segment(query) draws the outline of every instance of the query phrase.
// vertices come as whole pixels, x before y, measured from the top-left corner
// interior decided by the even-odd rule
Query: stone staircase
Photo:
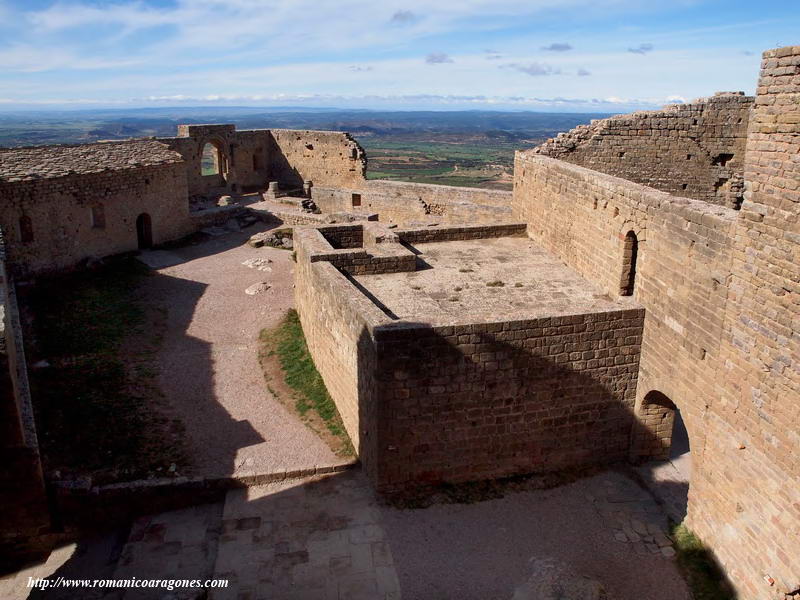
[[[105,600],[184,600],[205,598],[217,600],[306,599],[388,600],[400,598],[399,585],[390,550],[381,527],[375,497],[363,475],[358,470],[230,490],[221,503],[202,505],[138,519],[134,524],[113,575],[114,579],[225,579],[229,586],[218,589],[136,589],[114,590],[106,594]]]

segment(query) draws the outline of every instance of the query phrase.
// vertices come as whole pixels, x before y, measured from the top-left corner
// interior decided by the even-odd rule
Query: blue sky
[[[631,1],[621,0],[402,0],[395,3],[377,0],[149,0],[107,2],[98,0],[0,0],[0,111],[27,108],[69,108],[202,105],[314,106],[391,109],[509,109],[547,111],[613,112],[689,100],[721,90],[754,91],[762,49],[800,43],[800,5],[795,2],[756,2],[709,0]]]

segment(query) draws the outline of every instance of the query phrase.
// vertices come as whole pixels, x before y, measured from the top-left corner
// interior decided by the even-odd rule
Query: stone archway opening
[[[225,156],[220,144],[212,140],[204,144],[201,157],[201,176],[217,176],[224,175],[225,171]]]
[[[676,522],[681,522],[686,515],[691,468],[690,442],[687,428],[680,410],[672,400],[660,391],[652,390],[644,397],[639,406],[632,443],[631,456],[634,462],[640,464],[637,468],[650,489],[662,502],[669,516]]]

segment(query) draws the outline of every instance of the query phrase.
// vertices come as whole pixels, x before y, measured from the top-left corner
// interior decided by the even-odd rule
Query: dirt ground
[[[166,327],[159,357],[159,383],[171,412],[185,424],[191,464],[185,475],[213,478],[270,473],[283,468],[297,468],[340,462],[326,444],[269,392],[258,359],[258,335],[262,328],[275,326],[293,303],[293,263],[290,251],[271,248],[252,248],[245,243],[252,234],[264,229],[260,224],[239,232],[219,235],[197,244],[169,250],[152,251],[142,257],[159,275],[147,279],[147,296],[152,303],[167,309]],[[264,284],[254,295],[244,291],[259,283]]]

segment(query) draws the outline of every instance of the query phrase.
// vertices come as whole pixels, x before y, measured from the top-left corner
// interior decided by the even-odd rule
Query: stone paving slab
[[[379,503],[365,475],[358,469],[229,490],[224,502],[153,515],[135,521],[115,567],[107,572],[96,566],[78,568],[72,548],[55,551],[50,560],[0,581],[2,598],[27,598],[24,581],[29,573],[41,577],[82,571],[82,577],[172,579],[228,579],[226,589],[179,591],[153,590],[149,596],[137,590],[84,597],[107,600],[150,598],[181,600],[203,597],[212,600],[320,599],[325,600],[473,600],[525,598],[542,586],[542,569],[568,575],[617,600],[689,600],[689,592],[671,555],[671,542],[667,536],[667,518],[652,496],[625,473],[611,471],[550,490],[509,489],[504,496],[462,504],[436,504],[424,509],[403,509]],[[101,565],[110,551],[94,552],[100,559],[91,564]],[[556,590],[560,581],[554,580],[547,588]],[[91,544],[80,543],[91,556]]]
[[[390,547],[380,524],[380,512],[375,498],[362,473],[353,472],[271,484],[228,492],[226,499],[218,554],[214,572],[214,578],[226,578],[230,581],[228,589],[214,590],[210,597],[216,600],[256,600],[278,598],[336,600],[380,599],[387,600],[401,597]]]
[[[113,579],[190,579],[204,580],[211,577],[217,552],[217,544],[221,529],[222,503],[202,505],[140,518],[134,522],[127,543],[123,549]],[[103,600],[180,600],[197,598],[198,590],[185,590],[143,589],[113,590],[107,593]]]

